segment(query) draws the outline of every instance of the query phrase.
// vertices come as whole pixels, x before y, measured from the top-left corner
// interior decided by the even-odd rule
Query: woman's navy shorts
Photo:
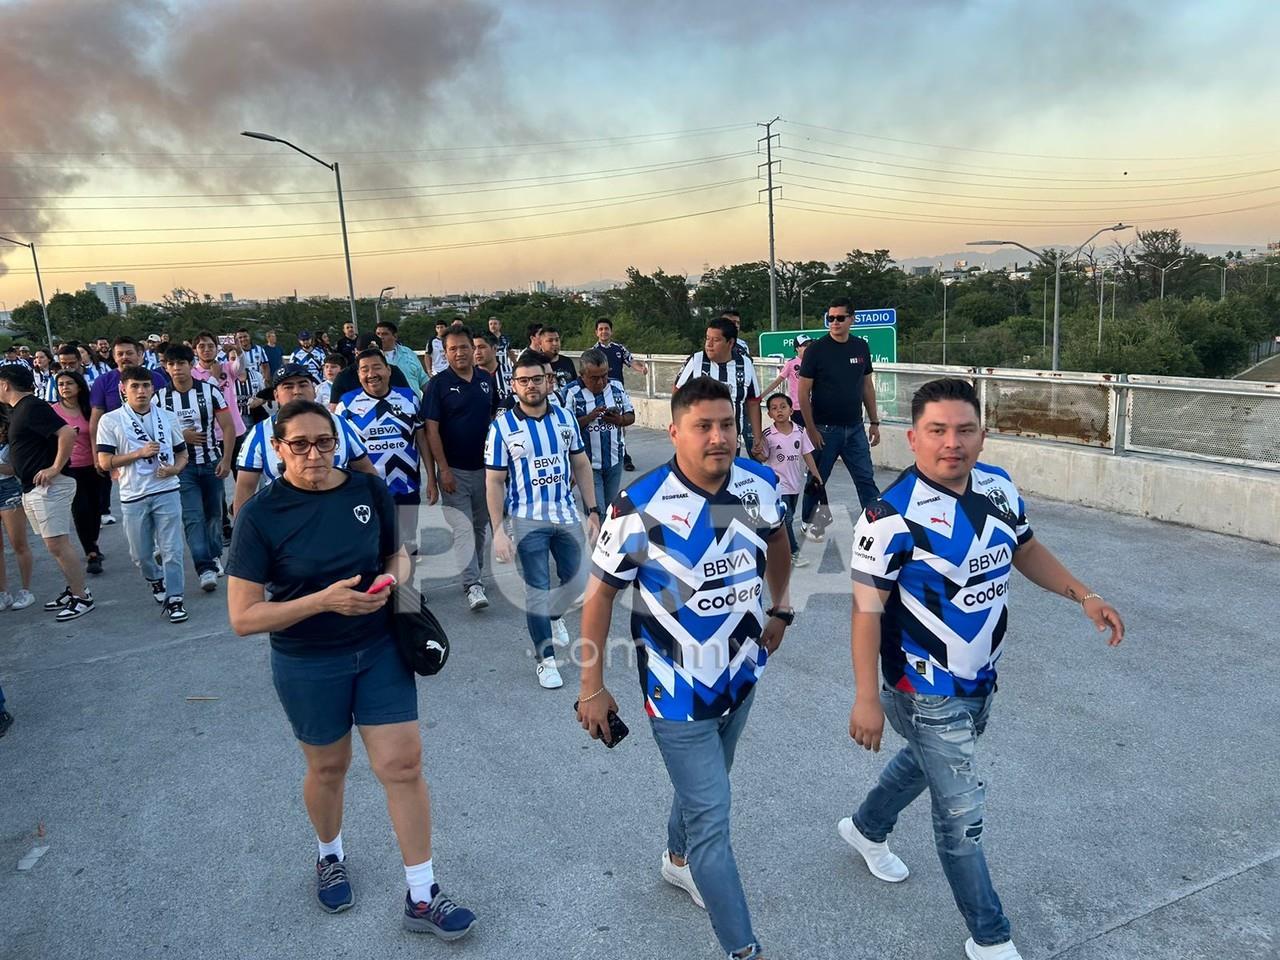
[[[381,725],[418,720],[416,683],[413,674],[404,663],[390,636],[362,650],[336,655],[294,655],[271,650],[271,665],[275,689],[298,740],[310,745],[321,746],[336,742],[347,735],[353,725]]]

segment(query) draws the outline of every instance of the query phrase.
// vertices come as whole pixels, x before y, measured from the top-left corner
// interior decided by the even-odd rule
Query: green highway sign
[[[896,326],[859,326],[853,332],[853,336],[858,336],[867,341],[873,364],[897,362],[896,339]],[[795,356],[794,341],[797,335],[804,334],[815,339],[825,336],[828,332],[824,329],[765,332],[759,335],[759,355],[763,357],[774,355],[780,355],[788,359]]]

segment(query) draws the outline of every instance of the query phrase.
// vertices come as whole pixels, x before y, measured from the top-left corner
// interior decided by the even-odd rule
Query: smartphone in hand
[[[616,712],[612,710],[606,715],[609,726],[609,740],[605,741],[605,745],[610,749],[614,747],[629,734],[629,729]],[[579,701],[574,701],[573,708],[576,714],[579,705]]]
[[[389,574],[383,574],[376,578],[365,592],[371,595],[377,594],[396,585],[397,581],[393,575]]]

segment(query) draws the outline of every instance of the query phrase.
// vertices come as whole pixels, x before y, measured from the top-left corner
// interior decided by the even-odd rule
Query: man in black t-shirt
[[[578,372],[572,360],[560,354],[561,342],[561,334],[557,327],[544,326],[541,331],[542,352],[549,360],[556,382],[554,393],[563,402],[564,392],[578,377]]]
[[[827,312],[828,334],[810,343],[801,362],[798,391],[802,415],[812,442],[822,484],[827,482],[838,458],[842,459],[856,487],[861,508],[865,508],[879,498],[870,457],[870,447],[879,443],[880,435],[871,357],[866,341],[850,334],[854,311],[848,298],[833,300]],[[817,500],[806,488],[801,517],[803,530],[810,540],[821,543],[825,534],[819,525],[810,523]],[[864,430],[861,414],[864,405],[868,415],[868,428]]]
[[[94,609],[94,601],[85,584],[84,573],[70,539],[72,524],[71,506],[76,490],[76,481],[62,472],[69,462],[77,435],[76,429],[62,420],[48,403],[34,396],[34,379],[30,368],[17,364],[2,364],[0,368],[0,403],[9,407],[8,422],[9,456],[23,492],[23,507],[33,526],[66,578],[66,587],[58,597],[45,603],[45,610],[57,612],[57,621],[63,622],[80,617]]]

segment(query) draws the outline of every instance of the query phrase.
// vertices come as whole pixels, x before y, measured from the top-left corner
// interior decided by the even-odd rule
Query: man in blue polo
[[[454,554],[462,570],[462,585],[470,609],[474,612],[489,606],[481,579],[489,525],[484,457],[485,438],[497,407],[497,388],[490,374],[474,365],[473,335],[467,328],[448,328],[441,339],[450,366],[429,380],[421,403],[420,418],[425,423],[427,450],[426,463],[428,502],[433,504],[439,495],[452,532]]]

